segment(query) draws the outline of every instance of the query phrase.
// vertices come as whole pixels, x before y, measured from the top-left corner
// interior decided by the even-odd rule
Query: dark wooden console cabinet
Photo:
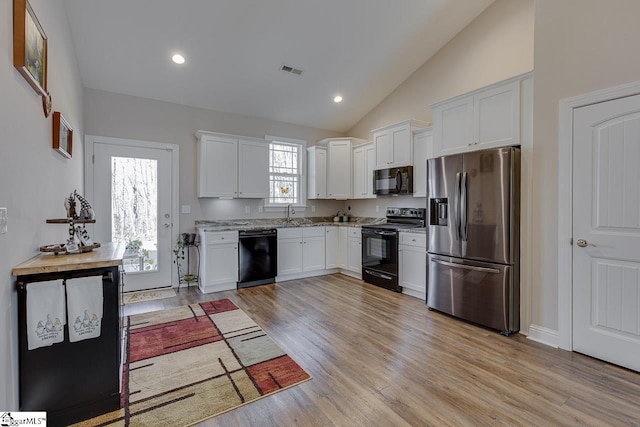
[[[66,425],[118,409],[120,405],[121,338],[120,329],[120,271],[124,246],[117,244],[107,244],[95,251],[74,255],[39,255],[13,269],[13,275],[17,276],[18,298],[20,411],[47,411],[48,426]],[[65,325],[65,341],[49,346],[28,351],[26,324],[26,284],[44,281],[69,279],[101,275],[104,295],[103,316],[100,337],[73,343],[69,342],[68,325]]]

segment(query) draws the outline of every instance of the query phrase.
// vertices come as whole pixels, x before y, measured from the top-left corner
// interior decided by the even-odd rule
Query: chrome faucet
[[[290,216],[290,215],[295,214],[295,210],[291,203],[287,205],[286,218],[286,222],[288,223],[291,221]]]

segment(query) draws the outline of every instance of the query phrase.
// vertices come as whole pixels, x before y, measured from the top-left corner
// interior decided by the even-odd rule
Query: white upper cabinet
[[[373,174],[376,164],[376,148],[373,142],[360,145],[353,148],[353,199],[370,198],[375,198],[373,191]]]
[[[198,173],[198,180],[197,197],[265,198],[269,197],[268,177],[268,141],[260,139],[208,132],[198,130],[198,157],[197,161]]]
[[[352,197],[352,145],[363,143],[366,141],[360,139],[348,137],[342,138],[333,138],[323,139],[317,143],[322,147],[326,147],[326,199],[346,200]],[[316,190],[318,189],[317,185],[320,180],[316,178]],[[316,168],[316,176],[320,176],[318,174]],[[309,185],[308,189],[313,189]],[[309,176],[309,182],[312,177]],[[316,194],[322,192],[316,191]]]
[[[198,197],[238,197],[238,139],[235,137],[199,133],[198,164],[198,189],[197,193]]]
[[[401,166],[413,166],[413,138],[412,131],[427,126],[426,123],[415,120],[409,120],[403,122],[372,130],[376,152],[376,165],[375,169],[382,169]]]
[[[351,154],[351,139],[333,139],[329,141],[328,150],[327,184],[328,190],[328,198],[332,199],[343,200],[351,197],[351,169],[352,165]]]
[[[259,198],[261,199],[269,197],[269,162],[268,158],[269,152],[269,145],[267,141],[263,140],[252,140],[241,137],[239,140],[238,151],[239,156],[238,163],[239,167],[238,182],[239,198]]]
[[[327,148],[316,146],[307,148],[307,164],[308,184],[307,199],[327,199]]]
[[[426,181],[427,177],[426,163],[428,158],[433,158],[433,134],[431,126],[414,132],[413,138],[414,160],[413,177],[414,181],[413,185],[414,191],[413,197],[426,197],[427,187]]]
[[[432,105],[433,112],[434,146],[434,157],[452,154],[506,146],[519,145],[521,141],[521,113],[532,100],[523,89],[525,81],[532,79],[532,73],[527,73]]]

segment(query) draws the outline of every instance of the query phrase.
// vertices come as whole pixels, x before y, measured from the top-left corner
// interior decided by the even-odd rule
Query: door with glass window
[[[173,214],[172,209],[173,164],[172,153],[164,147],[135,146],[112,143],[105,139],[106,143],[98,140],[92,143],[93,153],[92,176],[93,187],[92,191],[96,222],[94,228],[94,241],[105,241],[122,242],[126,244],[123,266],[125,273],[125,291],[132,291],[165,287],[171,286],[173,262],[172,257]]]

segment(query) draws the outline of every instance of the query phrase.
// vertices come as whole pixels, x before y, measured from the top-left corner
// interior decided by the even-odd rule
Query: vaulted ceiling
[[[243,114],[345,133],[487,7],[493,0],[110,0],[65,0],[81,76],[85,87],[220,111]],[[175,53],[181,53],[187,60],[179,66],[170,60]],[[279,70],[283,64],[302,70],[302,75]],[[332,99],[339,94],[344,100],[337,105]]]

